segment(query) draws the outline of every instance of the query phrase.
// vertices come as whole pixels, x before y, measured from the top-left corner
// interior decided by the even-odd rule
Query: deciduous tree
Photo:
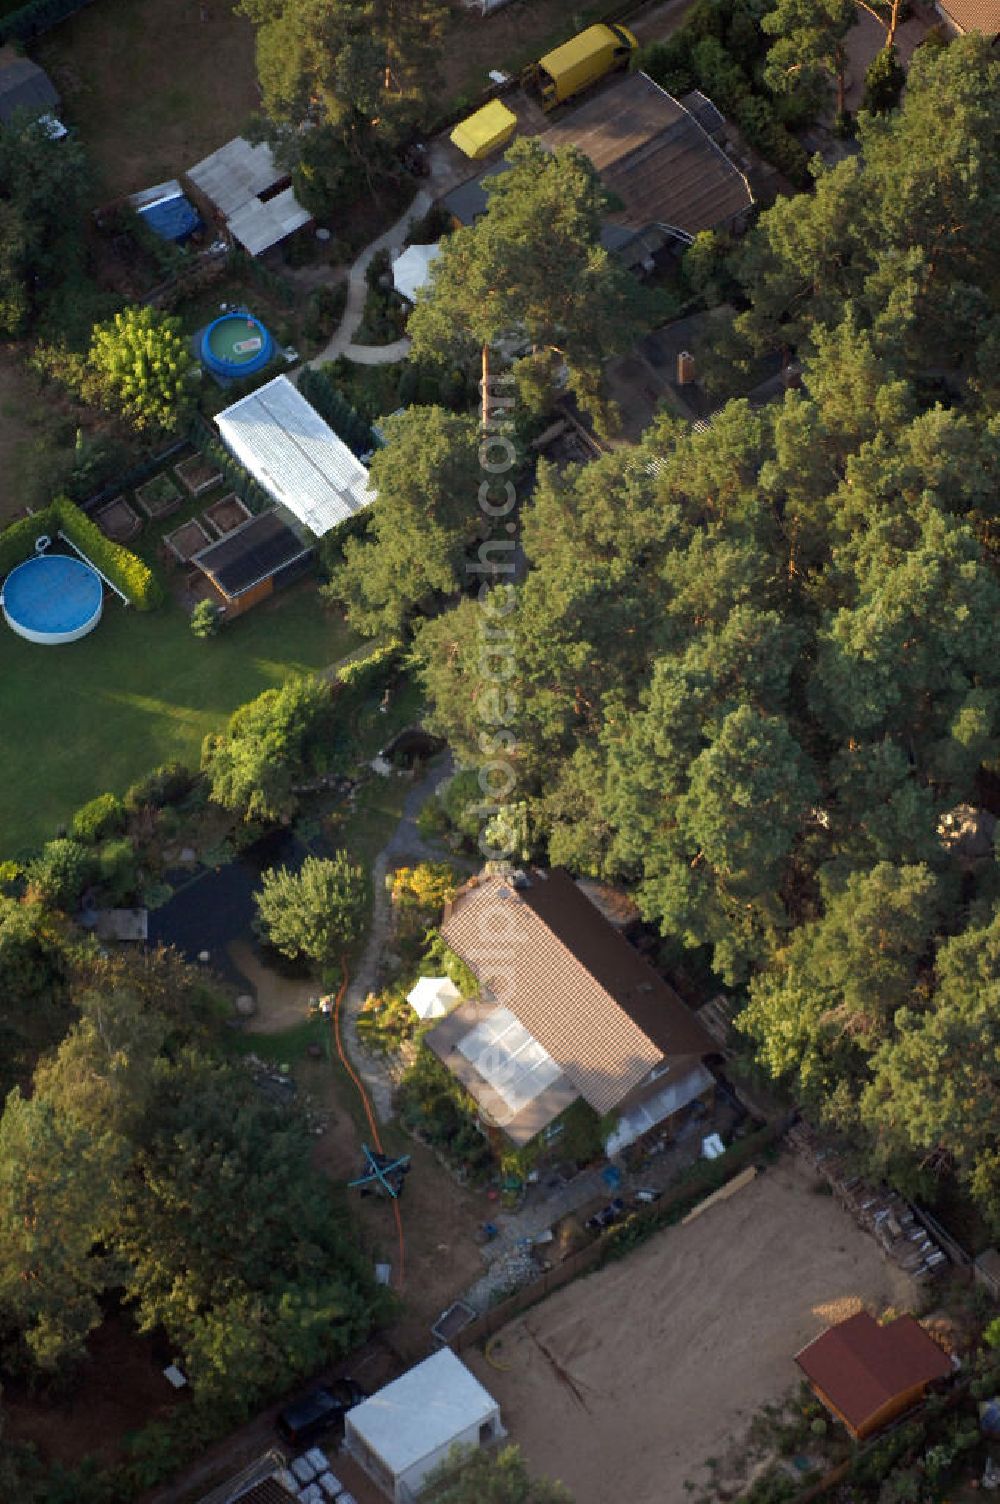
[[[370,898],[369,882],[363,868],[352,863],[342,850],[332,859],[306,857],[298,873],[283,867],[269,869],[263,873],[261,889],[254,895],[260,930],[272,946],[292,960],[304,956],[320,966],[329,964],[358,938],[362,930]]]

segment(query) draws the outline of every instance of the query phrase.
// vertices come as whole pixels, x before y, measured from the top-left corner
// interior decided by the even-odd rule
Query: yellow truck
[[[533,81],[540,94],[543,109],[549,110],[587,88],[614,70],[626,69],[639,46],[637,38],[622,25],[594,24],[541,58],[532,71]]]

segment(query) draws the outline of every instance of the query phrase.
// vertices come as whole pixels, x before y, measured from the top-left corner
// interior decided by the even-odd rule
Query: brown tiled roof
[[[989,37],[995,37],[1000,31],[1000,0],[938,0],[939,9],[952,20],[956,27],[964,33],[978,31]]]
[[[449,946],[463,959],[495,1000],[506,1006],[558,1064],[588,1103],[601,1114],[616,1108],[664,1060],[679,1073],[717,1047],[675,992],[605,919],[563,870],[542,873],[532,868],[523,887],[502,876],[471,881],[447,910],[442,932]]]
[[[829,1329],[795,1356],[798,1366],[855,1430],[861,1429],[888,1403],[912,1390],[952,1374],[950,1359],[912,1316],[900,1316],[883,1327],[866,1313],[860,1313]]]
[[[609,217],[638,230],[652,223],[666,224],[691,235],[723,225],[750,207],[753,201],[746,179],[687,109],[643,73],[628,74],[570,113],[541,136],[544,144],[552,149],[573,144],[591,160],[607,188],[621,199],[624,208]]]

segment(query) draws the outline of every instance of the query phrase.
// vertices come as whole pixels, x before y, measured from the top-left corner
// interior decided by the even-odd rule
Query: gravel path
[[[429,771],[408,793],[401,818],[386,845],[376,858],[372,866],[373,914],[369,939],[345,994],[341,1016],[344,1044],[353,1066],[364,1083],[378,1119],[384,1123],[392,1118],[393,1076],[386,1062],[365,1050],[357,1034],[357,1019],[366,998],[379,984],[382,958],[389,944],[391,932],[391,906],[385,880],[390,871],[405,864],[440,858],[440,852],[426,842],[420,833],[416,822],[421,809],[452,770],[451,761],[449,757]]]
[[[400,251],[412,223],[426,214],[432,203],[431,193],[422,188],[417,193],[409,207],[397,222],[364,249],[353,263],[348,274],[348,296],[340,325],[325,347],[308,364],[315,366],[331,361],[342,355],[356,363],[369,365],[391,363],[403,359],[409,350],[409,340],[403,339],[384,346],[362,346],[353,344],[354,336],[361,323],[368,291],[366,273],[373,256],[380,250]]]

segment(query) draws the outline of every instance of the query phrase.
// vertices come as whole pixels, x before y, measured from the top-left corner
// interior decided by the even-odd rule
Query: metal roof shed
[[[238,136],[188,170],[187,178],[227,217],[239,210],[250,200],[272,188],[288,176],[276,163],[268,143],[253,145],[244,138]]]
[[[395,1504],[406,1504],[420,1492],[429,1474],[447,1458],[454,1445],[480,1447],[505,1436],[497,1403],[451,1350],[445,1347],[351,1410],[345,1416],[345,1447]]]
[[[215,420],[227,448],[271,496],[318,538],[375,500],[366,469],[285,375],[280,375],[219,413]]]
[[[296,199],[292,188],[288,187],[270,199],[251,198],[227,218],[227,227],[232,236],[241,243],[251,256],[257,256],[312,221],[312,215]]]

